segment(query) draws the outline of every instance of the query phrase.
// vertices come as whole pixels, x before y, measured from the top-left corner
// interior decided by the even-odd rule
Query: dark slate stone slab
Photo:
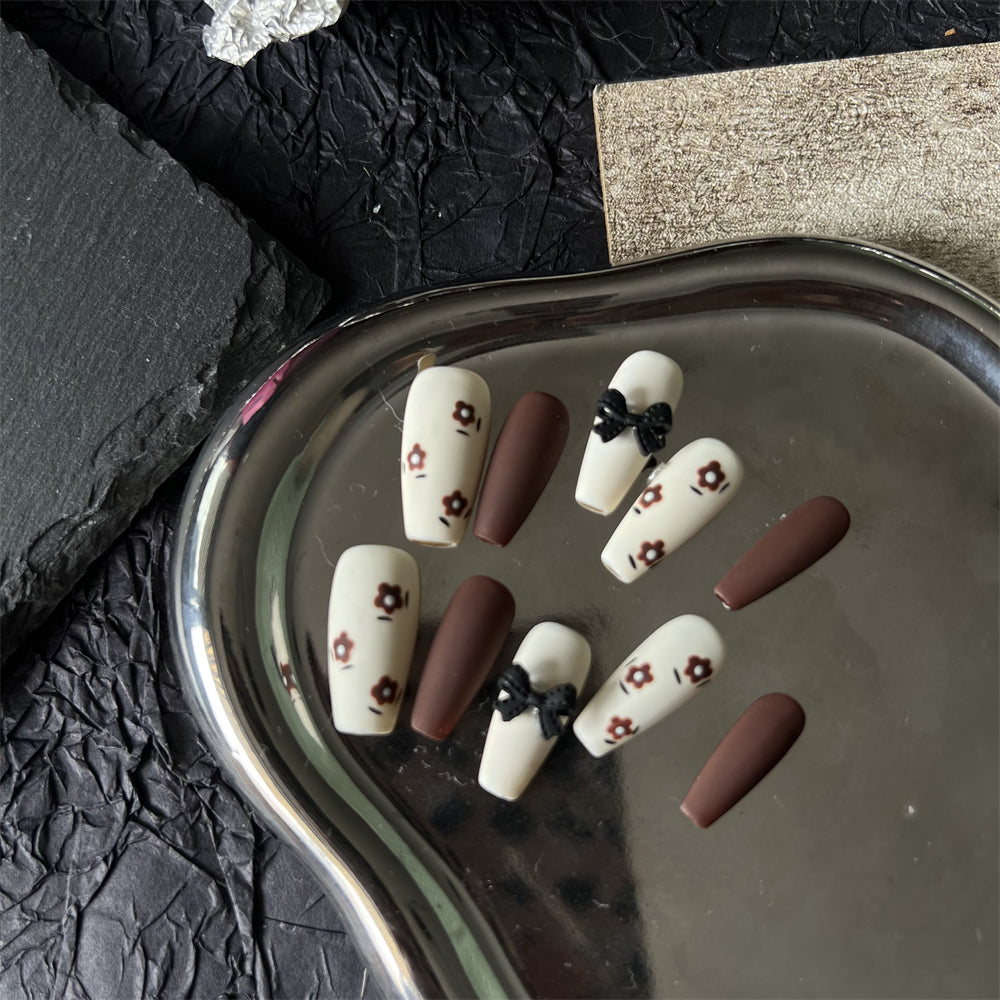
[[[0,625],[3,651],[9,651],[53,605],[203,438],[216,416],[258,369],[301,334],[323,304],[326,286],[265,233],[193,177],[156,144],[137,134],[124,118],[15,32],[0,28],[0,130],[4,146],[0,169],[2,312],[0,528]]]

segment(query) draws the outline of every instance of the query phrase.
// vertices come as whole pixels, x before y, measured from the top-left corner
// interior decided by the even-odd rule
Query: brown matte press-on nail
[[[503,645],[513,620],[515,607],[512,595],[501,583],[487,576],[474,576],[465,580],[458,588],[447,606],[431,645],[419,684],[411,719],[412,729],[434,740],[442,740],[448,735],[485,681]]]
[[[772,770],[792,746],[802,731],[805,723],[805,712],[796,700],[784,693],[771,693],[758,698],[735,723],[713,752],[691,786],[680,807],[682,812],[700,827],[707,828],[738,802]]]
[[[569,414],[563,403],[555,397],[543,392],[533,391],[522,396],[513,406],[498,436],[482,487],[473,533],[482,540],[500,547],[508,544],[538,500],[554,470],[566,443],[569,429]]]
[[[715,595],[731,610],[740,609],[775,589],[805,570],[838,544],[847,532],[850,522],[850,515],[842,503],[831,496],[818,496],[807,501],[782,518],[757,541],[732,567],[715,587]]]

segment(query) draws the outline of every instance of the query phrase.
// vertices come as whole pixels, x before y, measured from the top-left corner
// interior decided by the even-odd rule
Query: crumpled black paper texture
[[[167,637],[168,554],[184,481],[179,475],[90,572],[4,679],[0,791],[3,858],[0,864],[0,996],[45,999],[58,996],[95,998],[259,996],[361,996],[366,975],[333,907],[292,849],[261,829],[205,749],[183,696]]]
[[[987,40],[997,9],[992,3],[749,3],[516,4],[358,3],[333,27],[266,49],[243,70],[209,58],[200,37],[212,14],[207,5],[172,3],[7,3],[4,14],[202,178],[214,185],[335,286],[335,308],[366,304],[404,289],[499,275],[563,272],[607,264],[591,97],[595,84]]]
[[[207,58],[199,41],[209,8],[182,3],[6,3],[2,14],[331,281],[334,310],[349,309],[410,288],[497,276],[565,272],[607,265],[607,256],[591,102],[593,87],[603,83],[996,39],[997,8],[994,2],[551,4],[353,3],[339,23],[312,35],[266,49],[243,70]],[[178,477],[44,627],[19,662],[5,666],[0,881],[0,995],[7,996],[210,996],[355,997],[362,990],[359,965],[315,883],[284,848],[260,831],[211,763],[182,704],[166,641],[164,573],[182,478]]]

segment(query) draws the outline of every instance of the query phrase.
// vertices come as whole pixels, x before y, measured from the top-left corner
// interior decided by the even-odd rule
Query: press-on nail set
[[[721,671],[727,653],[721,635],[708,620],[688,613],[665,623],[637,645],[580,711],[578,702],[592,663],[587,639],[559,622],[543,621],[529,631],[499,678],[479,774],[481,788],[503,799],[519,798],[567,727],[593,757],[601,757],[636,738],[686,703]],[[562,402],[545,392],[528,392],[511,407],[486,464],[492,416],[490,390],[481,376],[461,368],[431,366],[416,374],[407,397],[401,443],[401,494],[404,534],[411,543],[450,548],[461,543],[471,522],[476,538],[496,546],[508,545],[540,499],[569,437],[569,414]],[[618,508],[645,467],[655,466],[599,554],[604,567],[622,583],[632,584],[701,530],[735,498],[743,479],[743,463],[730,446],[714,438],[698,438],[656,466],[682,394],[683,374],[675,361],[651,350],[626,357],[596,402],[574,496],[580,507],[606,517]],[[327,647],[333,723],[341,733],[382,736],[395,728],[416,643],[421,584],[415,559],[404,550],[382,545],[359,545],[345,550],[336,566],[330,592]],[[493,671],[514,619],[514,598],[502,582],[474,575],[457,588],[433,637],[413,703],[412,729],[435,741],[446,738]],[[729,731],[696,779],[681,808],[697,825],[708,826],[747,793],[785,754],[805,724],[801,707],[786,694],[770,694],[756,701]],[[831,497],[815,497],[780,520],[720,580],[715,593],[728,609],[743,608],[809,567],[842,539],[850,520],[845,507]]]

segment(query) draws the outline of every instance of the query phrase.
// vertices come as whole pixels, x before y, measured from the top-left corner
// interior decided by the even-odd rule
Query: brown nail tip
[[[849,528],[850,516],[845,506],[833,496],[819,496],[806,501],[778,521],[732,566],[715,588],[715,594],[729,610],[737,610],[764,596],[805,570],[838,544]]]
[[[485,681],[503,646],[514,618],[515,604],[510,591],[500,582],[488,576],[471,576],[459,585],[446,608],[431,644],[417,690],[410,724],[415,731],[438,742],[448,736]]]
[[[569,427],[569,412],[560,400],[548,393],[533,391],[521,396],[511,409],[499,433],[484,479],[474,526],[474,534],[483,541],[499,546],[507,545],[538,501],[556,466],[568,439]]]
[[[716,747],[692,784],[680,807],[681,811],[701,828],[708,828],[754,788],[781,760],[796,741],[805,726],[805,714],[800,704],[788,694],[775,692],[760,697],[744,712]]]

